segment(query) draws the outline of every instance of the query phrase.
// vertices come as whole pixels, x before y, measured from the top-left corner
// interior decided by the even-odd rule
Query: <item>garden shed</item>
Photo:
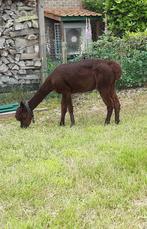
[[[45,16],[46,34],[47,46],[48,54],[52,57],[59,58],[64,55],[65,49],[67,56],[71,56],[82,52],[87,44],[88,43],[93,40],[97,40],[100,33],[101,15],[97,13],[87,10],[82,7],[81,1],[77,1],[73,3],[69,0],[65,2],[64,0],[59,1],[55,0],[54,2],[50,1],[46,1],[45,10]]]

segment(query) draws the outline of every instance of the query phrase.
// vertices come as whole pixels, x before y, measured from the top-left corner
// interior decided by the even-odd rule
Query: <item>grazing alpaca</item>
[[[105,124],[109,124],[113,110],[114,108],[115,114],[115,123],[118,124],[120,120],[119,121],[120,104],[117,96],[115,90],[115,83],[121,76],[121,69],[119,64],[113,61],[105,60],[99,60],[89,59],[87,60],[83,60],[79,62],[67,64],[62,64],[55,69],[48,77],[41,87],[29,101],[25,103],[21,102],[19,108],[17,109],[15,117],[21,123],[21,127],[26,128],[28,127],[33,119],[33,110],[51,91],[55,91],[62,94],[61,109],[61,116],[60,125],[65,125],[65,115],[68,109],[70,116],[71,126],[75,124],[71,94],[76,93],[91,91],[97,88],[103,100],[107,107],[107,114]]]

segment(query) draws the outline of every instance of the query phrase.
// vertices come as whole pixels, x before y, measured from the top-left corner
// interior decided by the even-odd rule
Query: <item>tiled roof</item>
[[[55,9],[51,9],[51,8],[49,9],[45,9],[45,16],[48,17],[52,18],[55,17],[55,18],[57,17],[58,18],[68,16],[88,16],[86,17],[91,16],[101,16],[101,14],[91,11],[88,10],[83,8],[71,8],[59,9],[61,8]]]

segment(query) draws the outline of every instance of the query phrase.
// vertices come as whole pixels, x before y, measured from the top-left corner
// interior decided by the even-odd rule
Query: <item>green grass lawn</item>
[[[114,125],[114,116],[112,119],[111,125],[103,126],[106,109],[98,95],[95,92],[74,98],[76,126],[72,128],[69,127],[69,116],[67,115],[66,127],[59,127],[60,107],[60,100],[55,98],[46,99],[39,107],[47,107],[49,111],[35,113],[36,123],[31,125],[28,129],[20,129],[19,124],[13,118],[0,120],[0,228],[21,229],[35,229],[58,228],[80,229],[84,228],[109,229],[147,229],[147,90],[143,90],[123,91],[118,94],[122,105],[121,114],[121,121],[120,125]]]

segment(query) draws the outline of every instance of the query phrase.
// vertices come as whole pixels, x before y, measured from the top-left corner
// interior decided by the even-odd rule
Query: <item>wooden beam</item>
[[[38,32],[39,34],[38,29],[34,28],[35,29],[31,29],[27,28],[29,29],[18,30],[20,31],[14,31],[10,32],[10,36],[13,38],[14,37],[22,36],[32,34],[38,34]]]
[[[45,14],[45,17],[58,21],[61,21],[61,17],[59,16],[54,15],[45,11],[44,16]]]
[[[14,119],[16,111],[11,111],[13,112],[0,113],[0,121],[1,119],[12,118],[13,117]]]
[[[41,82],[42,84],[45,80],[48,74],[47,73],[47,64],[46,47],[46,43],[45,32],[45,28],[44,11],[44,1],[40,0],[38,0],[36,1],[37,5],[37,8],[39,24],[39,30],[40,34],[39,32],[40,43],[39,41],[40,47],[40,57],[42,61],[41,76]]]
[[[39,61],[38,54],[36,53],[22,53],[20,59],[23,60],[33,60],[36,59],[34,60],[38,59]]]
[[[35,15],[28,15],[26,16],[17,17],[19,18],[15,19],[15,22],[20,23],[21,22],[30,21],[28,20],[33,20],[37,19],[37,16]]]

